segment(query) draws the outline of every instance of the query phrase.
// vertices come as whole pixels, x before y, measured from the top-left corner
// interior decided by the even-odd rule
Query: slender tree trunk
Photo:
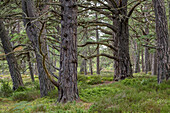
[[[86,75],[87,75],[87,69],[86,60],[84,59],[82,59],[82,62],[80,68],[80,73]]]
[[[30,53],[29,51],[27,54],[27,59],[29,67],[30,74],[32,82],[36,81],[35,80],[34,77],[34,73],[31,61],[30,58],[31,60]]]
[[[157,75],[157,53],[155,53],[157,52],[153,53],[152,57],[153,55],[152,62],[152,75]]]
[[[5,54],[7,54],[6,57],[9,67],[9,69],[11,76],[13,84],[13,90],[16,90],[18,87],[23,86],[23,82],[22,79],[18,66],[17,61],[13,52],[12,54],[13,51],[12,48],[7,32],[5,31],[5,27],[2,21],[0,19],[0,36],[2,43]]]
[[[167,20],[165,7],[164,0],[153,0],[154,7],[155,11],[156,23],[157,42],[158,50],[157,48],[158,58],[158,83],[161,83],[165,78],[169,77],[168,72],[168,62],[169,58],[168,53],[168,37],[169,39],[168,31]]]
[[[149,69],[149,50],[148,49],[150,48],[146,47],[145,48],[145,70],[144,68],[146,75],[148,73]]]
[[[93,74],[93,64],[92,59],[93,58],[89,59],[89,69],[92,76]],[[89,56],[91,56],[91,50],[90,46],[88,46]]]
[[[92,59],[93,58],[89,59],[89,70],[91,74],[92,76],[93,74],[93,64]],[[87,49],[88,49],[89,56],[91,56],[91,49],[89,45]],[[86,39],[88,39],[88,31],[87,33],[88,29],[87,27],[86,30]]]
[[[38,22],[30,22],[32,21],[28,19],[24,19],[24,26],[26,26],[26,32],[30,41],[31,41],[33,46],[35,50],[35,54],[36,58],[38,71],[39,77],[40,89],[41,97],[46,96],[47,96],[48,92],[52,90],[54,87],[47,76],[44,69],[43,64],[43,60],[41,55],[39,51],[40,51],[38,40],[39,30],[40,29],[36,28],[40,26],[40,23]],[[36,15],[33,1],[31,0],[22,0],[22,7],[23,11],[27,16],[28,17],[36,17]]]
[[[100,74],[100,60],[98,55],[97,58],[97,74]],[[96,37],[97,43],[99,41],[99,37],[98,26],[96,26]],[[97,51],[97,56],[99,53],[99,45],[96,46],[98,46]],[[98,16],[96,12],[96,21],[98,21]]]
[[[134,44],[135,48],[134,46],[135,50],[135,60],[134,65],[135,63],[134,68],[134,72],[136,73],[140,72],[140,67],[139,63],[140,59],[140,51],[139,47],[135,41]]]
[[[144,72],[144,66],[145,68],[144,63],[144,58],[143,49],[142,47],[141,55],[142,59],[141,57],[142,67],[142,72]]]
[[[61,36],[60,55],[60,69],[59,78],[58,80],[60,84],[58,90],[59,95],[58,97],[58,101],[64,103],[68,102],[69,101],[73,101],[79,99],[79,97],[77,85],[77,4],[76,6],[77,0],[60,0],[61,6]]]

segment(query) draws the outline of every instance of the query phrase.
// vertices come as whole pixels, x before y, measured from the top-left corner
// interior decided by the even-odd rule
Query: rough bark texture
[[[58,100],[60,102],[65,103],[69,101],[73,101],[79,99],[79,97],[77,85],[77,4],[76,6],[77,0],[60,0],[61,6],[61,36],[60,55],[60,67],[59,78],[58,80],[60,85],[59,86],[58,91],[59,95]]]
[[[114,79],[115,81],[117,77],[118,79],[119,71],[119,62],[116,60],[114,60]],[[118,38],[117,38],[115,33],[113,33],[113,40],[114,38],[113,46],[116,48],[118,48]],[[115,51],[113,51],[113,53],[114,57],[118,58],[118,53]],[[113,22],[116,23],[116,22],[117,21]]]
[[[41,25],[37,22],[30,22],[32,21],[28,19],[24,19],[24,26],[26,26],[26,32],[30,41],[31,41],[35,51],[35,53],[37,64],[38,71],[39,77],[40,89],[41,97],[46,96],[50,90],[52,90],[54,87],[50,81],[46,74],[42,63],[43,61],[41,54],[39,52],[40,50],[38,42],[39,29],[36,27],[38,27]],[[32,0],[22,0],[22,7],[23,11],[26,15],[28,17],[36,17],[36,15],[34,5]]]
[[[119,10],[118,16],[119,15],[123,15],[123,17],[119,17],[117,21],[118,29],[116,37],[118,38],[118,58],[120,59],[119,62],[119,74],[117,79],[119,79],[117,80],[123,79],[127,77],[132,77],[132,67],[130,59],[129,50],[129,34],[128,23],[128,19],[126,18],[127,14],[127,0],[122,0],[124,1],[121,1],[122,6]]]
[[[169,58],[168,53],[168,37],[169,39],[168,32],[167,19],[166,14],[164,0],[153,0],[154,7],[155,11],[156,21],[156,28],[157,38],[157,42],[158,50],[157,48],[158,58],[158,83],[161,83],[165,78],[169,77],[168,70],[168,62]]]
[[[23,86],[23,83],[21,75],[19,71],[19,70],[16,58],[15,57],[14,53],[10,53],[13,52],[12,48],[7,32],[5,31],[5,27],[2,21],[0,19],[0,38],[2,42],[3,48],[6,55],[7,53],[6,58],[7,62],[8,62],[10,74],[12,79],[13,85],[13,90],[16,90],[18,87]]]

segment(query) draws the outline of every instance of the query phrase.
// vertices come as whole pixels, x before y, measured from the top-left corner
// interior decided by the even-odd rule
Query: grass
[[[122,81],[106,84],[106,81],[113,81],[113,73],[103,73],[100,75],[95,75],[91,76],[91,75],[86,76],[82,75],[78,75],[78,81],[79,95],[81,100],[76,102],[69,103],[63,104],[57,103],[57,89],[49,93],[49,96],[40,99],[39,86],[37,78],[35,83],[32,83],[29,76],[24,75],[23,79],[25,83],[25,87],[21,88],[17,91],[11,93],[10,86],[12,84],[9,82],[3,82],[6,83],[10,83],[4,87],[8,87],[9,91],[11,94],[7,97],[3,96],[0,97],[0,112],[5,113],[21,113],[19,112],[26,113],[38,112],[61,113],[138,113],[145,113],[143,112],[152,113],[168,113],[170,110],[170,81],[166,81],[159,85],[157,84],[157,80],[155,76],[146,75],[141,73],[135,74],[134,78],[122,80]],[[0,87],[4,93],[3,84],[4,85],[1,81]]]

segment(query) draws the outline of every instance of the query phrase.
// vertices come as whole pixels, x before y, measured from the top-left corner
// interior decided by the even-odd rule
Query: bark
[[[14,53],[10,53],[13,52],[12,48],[7,32],[5,31],[5,27],[2,21],[0,19],[0,36],[2,43],[4,51],[6,55],[6,59],[8,63],[9,69],[13,84],[13,90],[16,90],[18,87],[23,86],[23,82],[22,79],[18,66],[17,61],[15,57]]]
[[[89,70],[91,74],[92,76],[93,74],[93,65],[92,58],[90,58],[89,61]],[[88,50],[89,56],[92,56],[91,51],[90,45],[89,47],[88,45]],[[86,39],[88,39],[88,28],[86,28]]]
[[[135,47],[135,58],[134,67],[134,71],[135,73],[139,73],[140,71],[140,67],[139,63],[140,59],[140,49],[136,42],[135,41],[134,47],[135,45],[134,49]]]
[[[157,44],[158,50],[157,48],[158,58],[158,83],[161,83],[165,78],[167,79],[170,75],[168,73],[168,62],[169,58],[168,53],[168,37],[169,39],[168,31],[167,20],[165,7],[164,0],[153,0],[154,7],[156,20],[155,19],[156,23],[156,27],[157,39]]]
[[[144,66],[145,68],[144,63],[144,58],[143,49],[142,47],[141,55],[142,59],[141,57],[142,67],[142,72],[144,72]]]
[[[153,53],[152,58],[153,56],[152,61],[152,75],[157,75],[157,53],[155,53],[157,52]]]
[[[127,0],[123,0],[125,1],[120,1],[122,2],[122,6],[118,13],[118,15],[122,15],[125,17],[121,18],[122,17],[118,18],[117,19],[118,30],[116,36],[118,39],[118,58],[120,59],[119,62],[119,74],[117,79],[120,80],[128,77],[132,77],[132,67],[130,59],[129,50],[129,33],[128,24],[128,20],[126,16],[127,16]]]
[[[149,48],[147,47],[145,47],[145,70],[144,68],[146,75],[148,73],[149,69]]]
[[[115,81],[117,77],[118,79],[119,73],[119,62],[116,60],[114,60],[114,79]],[[113,40],[114,38],[113,46],[116,48],[118,48],[118,38],[117,38],[115,33],[113,33]],[[114,57],[118,58],[116,57],[118,57],[118,52],[114,51],[113,52]],[[117,21],[113,22],[116,23],[116,22]]]
[[[87,68],[86,61],[87,60],[83,59],[80,67],[80,73],[83,74],[87,75]]]
[[[91,75],[93,75],[93,66],[92,59],[93,58],[89,59],[89,66],[90,68],[89,67]],[[88,48],[89,54],[91,57],[91,50],[89,45]]]
[[[27,53],[27,58],[29,69],[32,82],[36,81],[35,80],[34,78],[34,74],[33,67],[31,61],[30,52]]]
[[[100,74],[100,61],[99,56],[97,58],[97,74]],[[99,35],[98,30],[98,26],[96,26],[96,37],[97,43],[99,40]],[[97,54],[98,56],[99,54],[99,45],[96,46],[98,46],[97,50]],[[96,21],[98,21],[98,16],[96,12]]]
[[[52,90],[54,87],[47,76],[47,74],[45,72],[43,65],[43,61],[42,57],[40,53],[40,50],[38,40],[39,29],[36,27],[40,27],[40,23],[36,21],[35,22],[31,22],[31,20],[27,19],[22,20],[24,21],[24,26],[26,26],[26,32],[30,41],[32,42],[33,47],[35,51],[35,53],[37,64],[39,78],[40,88],[41,97],[47,96],[48,92]],[[25,13],[27,17],[36,17],[36,14],[33,2],[32,0],[22,0],[22,9],[24,13]],[[25,18],[25,15],[24,16]]]
[[[77,0],[60,0],[61,6],[61,36],[60,55],[60,69],[58,83],[59,81],[58,94],[59,94],[58,101],[62,103],[65,103],[69,101],[73,101],[79,99],[79,97],[77,85],[77,4],[76,6]]]

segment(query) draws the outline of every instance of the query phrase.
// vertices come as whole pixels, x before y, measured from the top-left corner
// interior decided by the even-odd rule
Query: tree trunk
[[[134,46],[135,50],[135,58],[134,67],[134,71],[135,73],[139,73],[140,71],[140,67],[139,63],[140,59],[140,51],[139,47],[135,41],[134,44],[135,48]]]
[[[152,58],[152,75],[157,75],[157,53],[155,53],[157,52],[153,53]]]
[[[125,78],[128,77],[132,77],[132,67],[130,59],[129,50],[129,34],[128,23],[128,19],[126,18],[127,12],[127,0],[123,0],[125,1],[122,1],[122,7],[124,7],[120,9],[119,12],[120,15],[124,15],[124,17],[120,19],[119,17],[117,21],[118,27],[118,31],[116,36],[118,39],[118,58],[120,59],[119,62],[119,75],[118,79],[120,80]]]
[[[92,59],[93,58],[89,59],[89,70],[91,74],[92,76],[93,74],[93,64]],[[89,44],[88,49],[89,56],[91,56],[91,49]],[[87,33],[88,29],[87,27],[86,30],[86,39],[88,39],[88,31]]]
[[[97,73],[99,76],[100,72],[100,61],[99,56],[97,56]],[[98,26],[96,26],[96,37],[97,43],[99,40],[99,35],[98,30]],[[97,49],[97,55],[100,55],[99,54],[99,45],[96,46],[98,46]],[[96,21],[98,21],[98,16],[96,12]]]
[[[146,75],[148,73],[149,69],[149,50],[148,49],[150,48],[146,47],[145,48],[145,70],[144,68]]]
[[[13,90],[16,90],[18,87],[23,86],[23,83],[21,75],[19,71],[17,61],[13,52],[12,48],[7,32],[5,31],[5,27],[2,21],[0,19],[0,36],[2,43],[4,51],[6,55],[6,57],[9,67],[9,69],[11,76],[13,84]]]
[[[168,73],[168,62],[169,58],[168,53],[168,40],[169,36],[168,35],[168,31],[167,20],[165,7],[164,0],[153,0],[154,7],[156,20],[156,26],[157,40],[157,44],[158,50],[157,48],[158,58],[158,83],[161,83],[162,81],[163,80],[169,76]]]
[[[73,101],[79,99],[79,97],[77,85],[77,4],[76,6],[77,0],[60,0],[61,6],[61,36],[60,55],[60,69],[58,83],[59,81],[58,94],[59,94],[58,101],[62,103],[65,103],[69,101]]]
[[[36,81],[34,79],[34,73],[32,64],[30,58],[31,60],[30,53],[29,51],[27,54],[27,59],[29,67],[30,74],[32,82]]]
[[[143,49],[142,47],[141,55],[142,59],[141,57],[142,67],[142,72],[144,72],[144,66],[145,68],[144,63],[144,58]]]
[[[48,92],[52,90],[53,88],[54,90],[54,87],[52,83],[50,81],[45,72],[43,65],[43,60],[41,55],[39,51],[40,51],[38,40],[39,29],[37,27],[41,26],[40,25],[40,23],[36,22],[30,22],[32,21],[28,19],[24,19],[24,26],[26,26],[26,32],[30,41],[32,42],[33,47],[35,51],[35,53],[37,64],[38,71],[39,77],[40,89],[41,97],[47,96]],[[23,11],[27,16],[28,17],[36,17],[36,15],[34,5],[32,0],[22,0],[22,7]]]
[[[87,69],[86,60],[84,59],[82,59],[82,62],[80,68],[80,73],[86,75],[87,75]]]
[[[116,60],[114,60],[114,80],[116,80],[118,78],[119,74],[119,62]],[[116,48],[118,48],[118,38],[117,38],[115,33],[113,33],[113,40],[114,38],[113,46]],[[113,52],[114,57],[118,58],[118,52],[114,51]],[[115,22],[116,24],[116,21]]]

